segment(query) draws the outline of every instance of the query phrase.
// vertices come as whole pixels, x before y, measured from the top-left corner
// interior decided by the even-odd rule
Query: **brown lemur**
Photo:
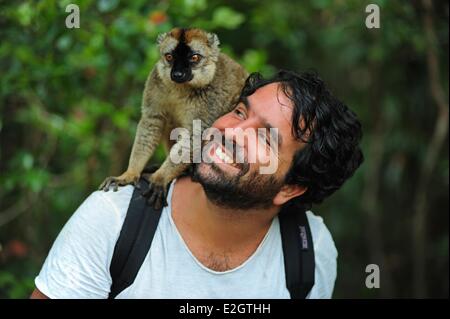
[[[238,99],[248,74],[243,67],[219,50],[219,40],[217,35],[198,29],[173,28],[170,32],[159,35],[157,40],[161,57],[147,78],[143,95],[140,119],[126,172],[116,177],[107,177],[99,188],[106,191],[112,186],[117,190],[118,185],[137,184],[141,174],[158,144],[162,141],[166,146],[181,147],[181,141],[170,141],[170,133],[174,128],[181,127],[188,129],[192,137],[193,127],[193,120],[201,120],[202,128],[210,127],[217,118],[232,110]],[[167,204],[165,200],[168,184],[175,178],[179,176],[189,167],[189,163],[173,163],[168,155],[160,168],[152,174],[142,174],[149,183],[149,189],[142,193],[148,197],[148,203],[158,209]]]

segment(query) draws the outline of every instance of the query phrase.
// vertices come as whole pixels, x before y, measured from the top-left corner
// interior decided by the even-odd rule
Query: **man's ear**
[[[300,196],[306,192],[307,188],[302,186],[296,185],[284,185],[276,196],[275,196],[273,200],[273,204],[277,206],[280,206],[284,204],[291,199],[295,197]]]

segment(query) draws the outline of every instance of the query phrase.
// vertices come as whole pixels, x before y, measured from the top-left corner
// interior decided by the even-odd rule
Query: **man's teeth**
[[[232,164],[233,163],[233,159],[229,157],[226,153],[223,152],[221,148],[217,147],[215,151],[215,153],[220,159],[226,163]]]

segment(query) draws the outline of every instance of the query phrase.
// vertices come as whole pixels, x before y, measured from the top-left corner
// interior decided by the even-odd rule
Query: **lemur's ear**
[[[168,32],[164,32],[166,33],[159,34],[157,38],[157,44],[160,45],[164,39],[168,36]]]
[[[207,33],[207,37],[208,41],[207,42],[210,47],[217,47],[221,44],[220,43],[218,36],[214,33]]]

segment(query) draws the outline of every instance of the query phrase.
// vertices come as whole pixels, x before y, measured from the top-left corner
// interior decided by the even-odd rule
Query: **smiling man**
[[[238,104],[233,111],[217,119],[213,126],[223,134],[227,128],[247,130],[272,127],[278,129],[277,154],[278,165],[275,174],[260,174],[261,163],[246,161],[249,157],[266,151],[263,144],[232,142],[244,155],[244,163],[237,165],[226,161],[227,148],[222,145],[213,145],[214,151],[210,152],[210,160],[194,165],[192,176],[183,176],[171,183],[167,199],[168,206],[163,209],[150,249],[133,283],[118,294],[116,298],[291,298],[286,282],[280,226],[278,214],[284,205],[292,205],[300,210],[310,210],[312,205],[320,203],[342,185],[360,165],[363,159],[359,144],[361,136],[361,126],[353,112],[331,95],[321,80],[316,75],[281,71],[272,79],[266,80],[254,74],[249,77]],[[34,298],[108,298],[112,281],[109,269],[114,249],[126,216],[133,190],[133,186],[125,186],[114,192],[95,192],[82,204],[62,230],[54,244],[35,283]],[[331,298],[336,277],[337,252],[331,236],[321,218],[308,211],[306,215],[312,235],[315,260],[315,282],[307,298]]]

